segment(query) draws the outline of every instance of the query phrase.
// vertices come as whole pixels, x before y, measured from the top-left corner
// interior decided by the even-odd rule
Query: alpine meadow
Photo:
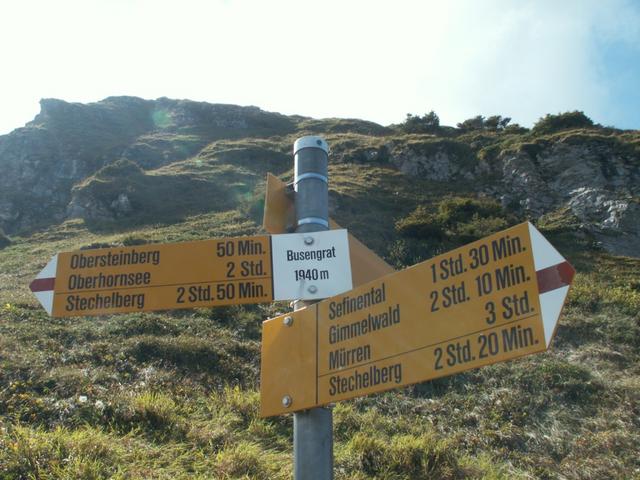
[[[65,318],[49,317],[28,288],[30,283],[55,253],[106,247],[134,246],[265,234],[262,225],[267,172],[289,182],[293,181],[293,141],[304,135],[321,135],[329,145],[329,213],[332,218],[398,271],[528,220],[575,266],[576,275],[549,351],[422,383],[337,403],[333,406],[335,478],[340,479],[640,479],[640,131],[601,126],[579,111],[545,115],[529,130],[500,115],[463,119],[455,126],[442,126],[436,112],[410,114],[403,123],[385,126],[358,119],[317,119],[273,113],[256,108],[162,98],[110,97],[89,105],[44,98],[39,115],[0,140],[0,479],[292,479],[292,415],[260,417],[261,322],[292,310],[287,302]]]

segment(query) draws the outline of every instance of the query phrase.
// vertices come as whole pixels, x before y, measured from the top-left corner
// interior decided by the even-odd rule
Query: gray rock
[[[456,144],[452,142],[436,141],[426,141],[422,143],[414,143],[396,142],[391,146],[389,160],[395,166],[402,172],[411,176],[419,176],[428,180],[444,182],[459,178],[472,179],[478,174],[469,167],[468,160],[474,154],[463,144]]]
[[[502,194],[502,202],[517,202],[529,216],[536,217],[567,205],[571,211],[583,224],[585,230],[593,234],[610,253],[625,255],[640,256],[640,219],[638,215],[638,204],[632,200],[638,193],[639,186],[638,159],[624,157],[605,144],[589,143],[579,144],[560,142],[549,144],[533,157],[524,151],[502,154],[499,159],[502,166],[503,184],[506,190]]]
[[[418,175],[429,180],[440,181],[446,181],[451,179],[453,175],[457,172],[452,162],[447,153],[440,151],[431,156],[422,155],[414,151],[407,149],[407,150],[399,152],[392,157],[392,163],[402,172],[408,175]]]
[[[110,97],[102,101],[90,104],[70,103],[54,99],[42,99],[40,112],[31,123],[0,138],[0,168],[3,174],[0,178],[0,227],[10,233],[31,231],[35,228],[57,223],[68,216],[83,216],[90,204],[72,201],[72,188],[102,168],[122,158],[132,160],[145,168],[155,168],[196,154],[211,141],[223,138],[237,138],[288,134],[295,130],[296,122],[291,118],[275,113],[265,112],[256,107],[245,107],[168,99],[146,100],[133,97]],[[126,203],[121,202],[116,205],[120,214],[126,214]],[[95,213],[101,216],[103,208],[98,208]]]
[[[536,217],[541,215],[557,202],[557,195],[543,179],[541,173],[530,157],[524,152],[512,154],[507,154],[501,157],[503,192],[500,199],[504,204],[506,198],[511,205],[517,203],[528,215]]]
[[[618,193],[596,188],[582,187],[571,192],[572,196],[568,203],[573,214],[582,221],[585,229],[593,234],[606,250],[616,254],[640,257],[640,204],[628,196],[622,196]]]

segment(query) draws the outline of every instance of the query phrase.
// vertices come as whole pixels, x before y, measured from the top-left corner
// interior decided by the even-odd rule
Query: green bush
[[[435,213],[430,213],[425,206],[421,205],[406,217],[398,221],[395,226],[397,232],[403,236],[415,238],[428,238],[439,239],[445,236],[440,220]]]
[[[511,117],[503,117],[499,115],[494,115],[489,117],[485,120],[484,125],[485,129],[494,131],[503,130],[507,127],[511,120]]]
[[[475,217],[489,217],[498,216],[503,213],[500,204],[495,200],[484,198],[475,199],[471,198],[456,197],[444,198],[438,205],[437,215],[441,223],[446,227],[450,228],[459,223],[471,221]]]
[[[515,123],[509,125],[504,128],[504,132],[506,133],[515,134],[522,134],[528,132],[529,129],[518,124],[519,123]]]
[[[438,133],[440,126],[440,121],[438,116],[433,110],[423,116],[408,114],[404,123],[400,125],[401,130],[406,133],[429,133],[433,134]]]
[[[457,243],[466,243],[486,236],[503,229],[510,225],[513,221],[496,200],[481,198],[476,199],[459,197],[448,197],[439,202],[431,212],[423,205],[419,206],[406,217],[398,221],[395,226],[396,230],[400,235],[411,238],[439,241],[447,239]]]
[[[573,111],[571,112],[566,112],[555,115],[548,114],[544,117],[539,119],[532,129],[532,133],[535,135],[547,134],[557,132],[562,130],[580,128],[589,128],[594,126],[594,122],[581,111]]]
[[[483,238],[508,227],[509,223],[505,218],[492,216],[487,217],[483,217],[478,214],[474,214],[469,222],[460,222],[455,229],[455,235],[460,242],[469,242]]]
[[[495,132],[505,130],[512,119],[509,117],[503,117],[500,115],[494,115],[487,118],[481,115],[477,115],[477,116],[463,121],[457,124],[457,128],[463,132],[468,132],[478,130],[494,131]]]

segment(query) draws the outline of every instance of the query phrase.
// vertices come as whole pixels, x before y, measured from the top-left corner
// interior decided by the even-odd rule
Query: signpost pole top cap
[[[298,138],[295,142],[293,151],[294,156],[301,150],[305,148],[317,148],[323,150],[328,156],[329,152],[329,148],[328,144],[322,137],[316,136],[306,136]]]

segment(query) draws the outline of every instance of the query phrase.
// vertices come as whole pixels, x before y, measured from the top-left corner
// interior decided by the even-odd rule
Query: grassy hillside
[[[162,242],[256,233],[258,226],[244,212],[234,210],[193,216],[177,224],[142,227],[109,233],[93,233],[80,221],[72,221],[28,238],[15,238],[13,244],[0,251],[1,290],[0,325],[0,478],[290,478],[292,417],[260,420],[258,386],[260,322],[286,305],[267,305],[92,318],[51,319],[34,303],[25,286],[53,253],[99,243]],[[551,352],[380,395],[342,403],[335,406],[336,476],[340,478],[628,478],[638,477],[640,440],[640,287],[637,260],[611,257],[581,244],[564,228],[549,220],[547,233],[579,269],[578,276]],[[393,220],[412,208],[409,200],[427,187],[416,184],[391,205],[396,179],[382,168],[335,168],[331,172],[337,196],[344,205],[338,218],[386,257],[400,265],[404,258],[399,245],[407,241],[395,231]],[[373,190],[377,194],[373,204],[366,198]]]
[[[302,133],[323,132],[332,148],[330,171],[330,215],[399,269],[526,219],[526,214],[479,191],[492,186],[492,175],[446,181],[404,173],[390,161],[390,151],[402,147],[427,154],[444,151],[460,165],[492,164],[502,152],[540,149],[554,143],[583,142],[608,143],[637,159],[638,135],[586,128],[547,132],[466,132],[452,138],[448,129],[437,135],[411,134],[358,121],[300,119],[298,131],[268,138],[214,139],[167,164],[154,163],[153,155],[137,166],[127,158],[103,168],[73,186],[78,205],[93,202],[108,213],[96,218],[66,220],[36,233],[5,237],[0,245],[0,479],[95,479],[292,478],[292,416],[259,419],[259,377],[261,321],[289,308],[287,303],[52,320],[38,305],[26,286],[54,253],[83,247],[171,242],[259,233],[265,172],[272,171],[288,181],[292,177],[290,150],[294,139]],[[550,352],[339,404],[334,407],[335,469],[337,479],[481,479],[587,479],[640,478],[640,260],[607,254],[567,208],[555,209],[536,219],[537,226],[576,268],[578,272]],[[126,193],[131,209],[121,216],[109,206],[120,195]],[[150,147],[176,152],[176,145],[149,142]]]

